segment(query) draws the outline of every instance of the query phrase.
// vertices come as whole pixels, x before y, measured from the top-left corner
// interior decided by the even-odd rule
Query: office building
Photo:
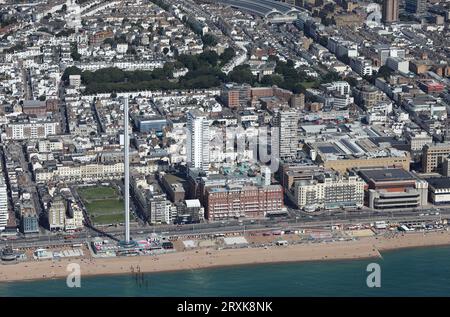
[[[370,85],[365,85],[361,86],[354,89],[355,103],[360,106],[367,110],[372,108],[373,107],[381,101],[383,101],[385,97],[384,93],[379,90],[374,86]]]
[[[446,141],[450,141],[450,118],[447,118],[445,121],[443,135],[443,140]]]
[[[434,178],[428,178],[424,179],[428,182],[429,199],[432,203],[437,205],[442,204],[450,204],[450,177],[436,177]]]
[[[426,0],[405,0],[405,10],[408,12],[416,14],[422,14],[426,13]]]
[[[230,108],[236,108],[242,105],[246,105],[250,101],[251,95],[251,86],[247,84],[241,84],[243,85],[235,84],[225,84],[221,90],[221,98],[224,103]]]
[[[179,224],[194,223],[198,223],[204,220],[204,209],[201,205],[200,201],[197,199],[188,199],[183,202],[178,204],[177,209],[177,214],[176,218],[175,223]]]
[[[376,57],[374,60],[374,66],[376,66],[380,67],[386,64],[388,58],[391,57],[396,57],[403,58],[403,60],[406,56],[406,51],[404,48],[394,47],[384,44],[380,44],[373,47]]]
[[[363,77],[368,76],[372,76],[373,70],[371,61],[366,59],[363,57],[353,57],[355,58],[350,58],[350,67],[357,73],[361,76]]]
[[[428,144],[423,147],[422,160],[422,169],[424,173],[438,172],[442,172],[443,163],[445,158],[447,158],[450,154],[450,143],[443,143],[441,144]]]
[[[389,23],[398,22],[399,18],[399,0],[385,0],[383,1],[382,10],[382,19],[383,23]]]
[[[363,169],[356,171],[367,184],[365,196],[366,203],[369,208],[382,210],[393,209],[417,208],[426,205],[428,200],[428,183],[416,177],[410,172],[400,168],[382,168],[378,169]]]
[[[300,94],[296,94],[291,96],[290,103],[290,107],[298,109],[303,110],[305,106],[305,95],[301,93]]]
[[[409,146],[410,144],[410,150],[416,152],[416,151],[420,151],[421,152],[424,146],[432,143],[432,136],[425,132],[426,131],[422,131],[419,133],[412,132],[406,135],[406,141],[407,139]]]
[[[39,233],[39,228],[38,217],[34,209],[24,208],[22,208],[21,211],[20,228],[22,233],[25,234]]]
[[[354,168],[389,167],[400,167],[409,171],[411,158],[408,151],[399,150],[392,147],[387,148],[382,148],[368,139],[360,139],[354,140],[350,138],[342,138],[339,140],[333,140],[333,142],[319,141],[308,143],[311,159],[322,166],[326,169],[334,170],[343,173]]]
[[[410,73],[409,72],[409,61],[399,57],[388,57],[386,61],[386,66],[388,66],[391,70],[400,72],[404,74]]]
[[[138,131],[142,133],[149,133],[153,131],[158,132],[160,132],[164,130],[164,129],[168,124],[167,120],[165,118],[157,116],[141,116],[133,118],[134,124]]]
[[[307,165],[294,162],[284,162],[280,165],[279,172],[281,179],[281,183],[285,190],[286,191],[290,191],[296,181],[305,180],[310,180],[314,178],[314,175],[322,173],[322,169],[316,165],[312,164]]]

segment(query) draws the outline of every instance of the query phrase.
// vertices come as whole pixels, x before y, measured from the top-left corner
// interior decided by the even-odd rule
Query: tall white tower
[[[125,171],[124,180],[124,186],[125,214],[125,243],[128,244],[130,243],[130,198],[129,189],[130,185],[129,180],[130,176],[129,167],[130,169],[129,162],[129,120],[128,97],[125,97],[124,100],[124,173]]]
[[[8,221],[9,216],[8,209],[8,203],[7,188],[4,177],[3,176],[0,171],[0,231],[4,230],[6,228]]]
[[[209,137],[210,139],[209,123],[206,114],[198,110],[190,110],[187,115],[187,159],[188,167],[197,168],[201,169],[206,172],[208,171],[210,158],[209,154]]]
[[[298,128],[299,114],[296,110],[290,109],[281,109],[274,115],[274,126],[279,128],[279,155],[281,159],[285,159],[296,158],[299,145],[299,135]]]

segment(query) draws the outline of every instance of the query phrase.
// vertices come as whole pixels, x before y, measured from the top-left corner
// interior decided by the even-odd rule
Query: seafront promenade
[[[312,261],[345,260],[368,258],[379,258],[381,252],[404,248],[444,245],[450,245],[450,232],[444,231],[404,233],[396,233],[389,236],[376,236],[360,238],[352,241],[341,241],[314,243],[305,243],[285,246],[253,247],[234,249],[201,249],[177,252],[156,256],[120,257],[95,259],[88,257],[77,259],[53,261],[49,260],[24,262],[13,265],[2,265],[0,272],[0,282],[55,278],[65,278],[69,273],[66,266],[70,263],[79,263],[82,276],[121,274],[128,274],[132,272],[132,268],[139,266],[141,272],[155,272],[187,270],[226,266],[272,263],[278,263]]]

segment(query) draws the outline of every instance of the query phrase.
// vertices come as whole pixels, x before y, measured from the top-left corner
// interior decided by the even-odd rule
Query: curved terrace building
[[[301,12],[300,9],[288,4],[277,1],[267,0],[218,0],[218,2],[249,13],[255,15],[259,16],[268,21],[272,23],[277,23],[292,22],[296,20],[299,13]]]

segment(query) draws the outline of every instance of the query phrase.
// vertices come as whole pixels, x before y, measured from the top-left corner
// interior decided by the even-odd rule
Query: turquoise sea
[[[131,275],[88,277],[81,279],[81,288],[67,288],[65,279],[57,280],[0,283],[0,296],[200,296],[450,296],[450,247],[433,247],[429,248],[407,249],[383,253],[383,259],[348,261],[318,262],[242,266],[174,272],[146,274],[138,280]],[[366,284],[366,278],[371,273],[366,271],[367,265],[374,262],[381,266],[381,288],[369,288]]]

